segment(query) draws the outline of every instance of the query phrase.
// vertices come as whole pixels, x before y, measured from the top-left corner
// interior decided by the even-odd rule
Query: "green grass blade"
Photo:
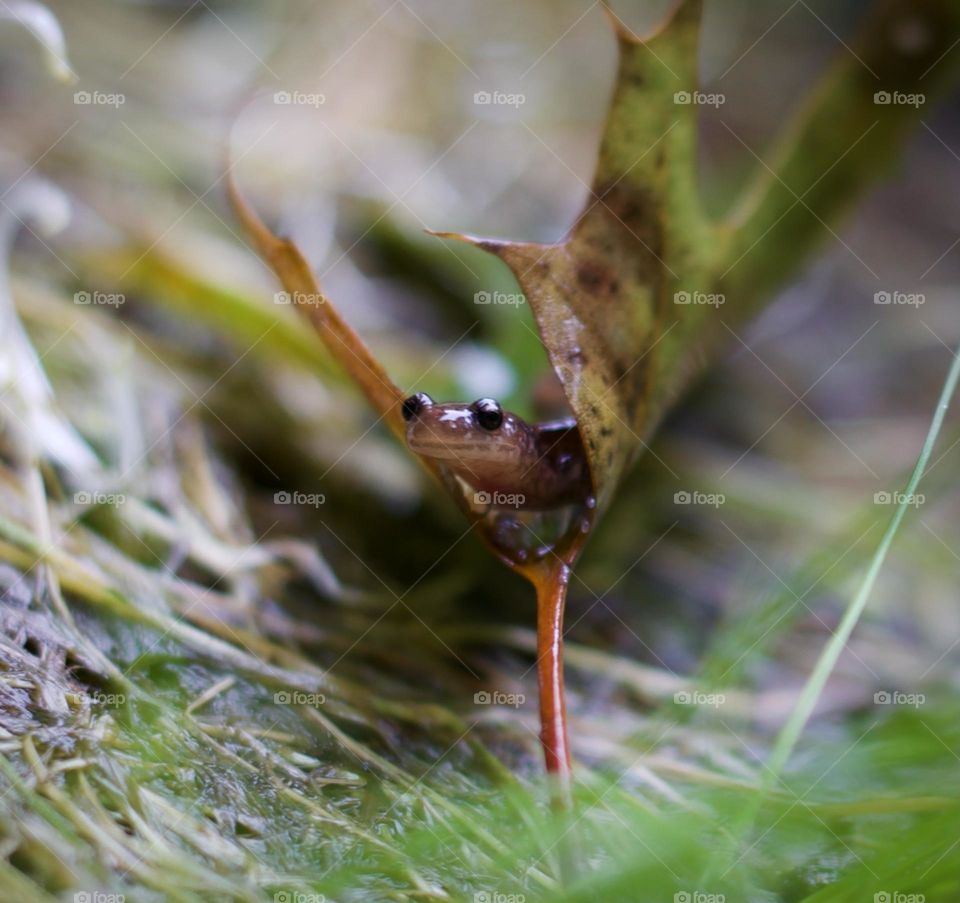
[[[779,779],[805,727],[836,664],[867,604],[878,576],[931,456],[960,376],[960,353],[955,353],[923,446],[905,489],[871,561],[857,592],[848,606],[838,627],[820,655],[789,717],[777,736],[773,749],[762,776],[759,791],[735,826],[732,836],[737,844],[751,828],[761,805],[772,787]]]

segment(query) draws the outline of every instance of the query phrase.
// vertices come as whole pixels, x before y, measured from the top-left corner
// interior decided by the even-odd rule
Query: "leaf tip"
[[[471,234],[448,231],[440,231],[429,229],[424,229],[427,234],[443,239],[454,240],[468,244],[499,256],[504,248],[516,243],[507,241],[480,237]]]
[[[424,232],[429,235],[435,237],[460,241],[471,243],[477,240],[466,234],[450,231],[436,230],[425,227]]]
[[[640,37],[628,27],[607,2],[603,2],[601,6],[609,25],[613,31],[615,36],[620,44],[634,45],[642,42]]]
[[[608,22],[613,30],[619,44],[631,47],[643,45],[674,27],[680,26],[684,23],[698,25],[702,14],[703,0],[680,0],[663,20],[649,33],[645,35],[640,35],[633,31],[612,8],[607,0],[603,0],[601,5]]]

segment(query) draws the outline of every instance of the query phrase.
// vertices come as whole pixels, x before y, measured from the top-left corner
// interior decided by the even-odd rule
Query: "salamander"
[[[587,461],[575,420],[571,418],[532,424],[506,410],[493,398],[482,398],[472,403],[436,403],[428,394],[420,392],[402,402],[402,412],[406,425],[406,441],[412,452],[441,462],[475,491],[475,502],[493,507],[546,510],[586,500],[591,495],[591,483]]]

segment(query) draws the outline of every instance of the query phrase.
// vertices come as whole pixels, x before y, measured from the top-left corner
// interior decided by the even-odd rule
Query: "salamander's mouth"
[[[502,429],[491,431],[478,426],[475,410],[468,404],[423,404],[414,409],[411,403],[406,410],[411,413],[406,418],[406,440],[411,451],[446,464],[466,478],[488,472],[492,468],[511,467],[522,454],[521,442],[511,422],[507,422]]]
[[[424,456],[439,460],[450,460],[456,458],[453,450],[447,447],[439,436],[435,435],[431,429],[418,421],[413,421],[407,424],[406,433],[407,444],[411,451]]]
[[[411,451],[426,457],[445,462],[458,469],[470,470],[475,465],[495,464],[513,456],[496,439],[487,435],[472,435],[431,418],[413,420],[407,423],[406,434],[407,444]]]

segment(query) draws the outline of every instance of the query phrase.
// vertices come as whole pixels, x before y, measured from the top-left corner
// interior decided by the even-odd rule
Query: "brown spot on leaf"
[[[611,284],[616,280],[606,265],[595,260],[586,259],[578,264],[576,275],[579,286],[586,291],[593,293],[606,293],[610,291]]]

